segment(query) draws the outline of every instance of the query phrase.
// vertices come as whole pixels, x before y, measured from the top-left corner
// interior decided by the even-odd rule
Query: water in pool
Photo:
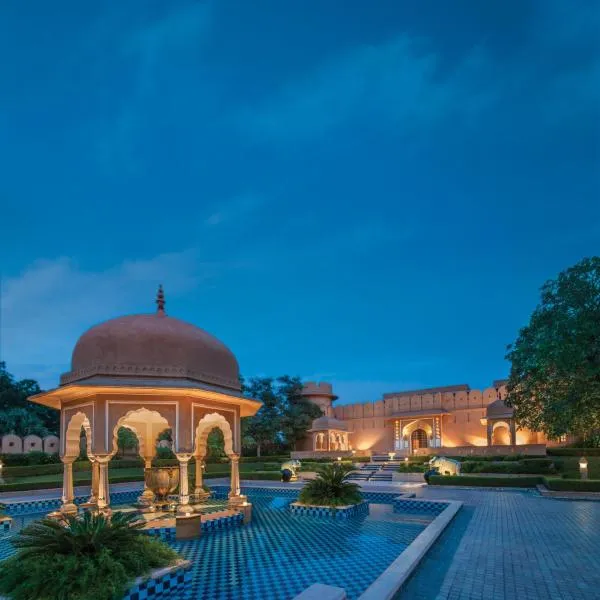
[[[246,491],[254,506],[253,520],[250,525],[208,533],[197,540],[171,543],[183,556],[192,561],[193,582],[191,587],[179,598],[215,600],[261,600],[265,598],[290,600],[311,584],[317,582],[345,588],[350,599],[357,598],[414,539],[425,527],[432,517],[428,515],[394,513],[391,504],[371,503],[368,515],[345,519],[292,515],[286,507],[294,498],[288,494],[263,490],[254,492],[250,489]],[[14,531],[26,523],[41,515],[15,516]],[[0,539],[0,558],[4,558],[12,551],[6,536]]]

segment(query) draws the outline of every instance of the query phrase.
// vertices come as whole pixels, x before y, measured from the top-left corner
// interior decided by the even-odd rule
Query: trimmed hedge
[[[555,473],[556,469],[553,460],[548,458],[538,458],[536,459],[524,459],[517,461],[500,462],[478,461],[466,461],[461,464],[461,469],[462,473],[490,473],[513,474],[526,474],[545,475]]]
[[[38,451],[34,451],[23,454],[0,454],[0,458],[5,466],[25,466],[51,464],[56,464],[61,462],[58,453],[50,454]]]
[[[546,478],[544,483],[548,489],[556,491],[594,492],[600,492],[600,480],[563,479],[553,478]]]
[[[579,457],[584,456],[588,457],[593,456],[600,456],[600,448],[564,448],[548,448],[546,453],[550,456],[572,456]]]
[[[58,474],[63,472],[63,464],[61,462],[57,464],[50,464],[26,466],[8,466],[3,469],[3,474],[8,478],[28,477],[42,475]],[[124,459],[116,461],[112,460],[109,464],[109,470],[114,470],[126,468],[134,468],[138,467],[143,468],[143,462],[139,460]],[[91,471],[91,462],[87,460],[83,461],[77,461],[73,463],[73,469],[74,473]]]
[[[461,475],[457,476],[451,476],[431,475],[429,482],[432,485],[447,485],[462,486],[485,487],[516,487],[529,488],[534,487],[544,482],[544,478],[539,476],[507,478],[509,477],[488,477],[466,476]]]

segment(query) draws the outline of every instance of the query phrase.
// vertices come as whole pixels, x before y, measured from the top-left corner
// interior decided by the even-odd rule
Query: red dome
[[[167,316],[161,311],[154,314],[133,315],[114,318],[91,328],[78,339],[72,355],[71,372],[61,376],[61,385],[99,375],[146,377],[181,378],[239,390],[239,368],[235,356],[223,343],[202,329],[180,320]]]

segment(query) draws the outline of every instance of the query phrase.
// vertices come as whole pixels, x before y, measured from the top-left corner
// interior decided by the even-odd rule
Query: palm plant
[[[82,555],[95,555],[103,548],[113,552],[129,545],[134,537],[139,536],[139,530],[144,524],[135,513],[117,512],[109,518],[102,514],[95,514],[87,511],[82,517],[74,516],[65,516],[63,520],[58,520],[47,518],[34,522],[23,529],[13,541],[13,545],[20,550],[21,557],[39,554]]]
[[[352,469],[353,470],[351,466],[345,465],[341,463],[326,464],[318,471],[316,479],[308,482],[300,492],[299,499],[301,503],[307,504],[336,507],[358,503],[362,501],[362,496],[358,485],[347,480]]]
[[[0,593],[15,600],[111,600],[122,597],[125,590],[132,579],[146,573],[152,569],[166,566],[176,561],[179,557],[177,553],[160,541],[141,534],[140,528],[143,524],[134,513],[116,512],[110,518],[100,514],[85,513],[82,517],[68,516],[60,521],[46,518],[25,527],[11,540],[18,552],[0,564]]]

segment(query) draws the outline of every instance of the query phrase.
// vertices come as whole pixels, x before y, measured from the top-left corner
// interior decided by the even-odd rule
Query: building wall
[[[50,435],[43,438],[33,435],[29,435],[22,438],[13,434],[8,434],[0,437],[0,454],[22,454],[37,451],[43,451],[51,454],[59,452],[59,437]]]
[[[345,422],[352,433],[350,437],[352,447],[357,450],[370,450],[374,452],[387,452],[394,447],[394,421],[388,418],[395,414],[442,409],[448,412],[442,416],[442,447],[487,446],[487,427],[481,424],[481,419],[486,417],[486,407],[499,398],[504,399],[506,395],[506,388],[503,382],[496,382],[498,387],[491,387],[484,390],[472,390],[466,385],[451,386],[420,391],[385,394],[383,400],[334,407],[334,417]],[[537,444],[546,442],[543,435],[527,430],[517,430],[517,444]]]

